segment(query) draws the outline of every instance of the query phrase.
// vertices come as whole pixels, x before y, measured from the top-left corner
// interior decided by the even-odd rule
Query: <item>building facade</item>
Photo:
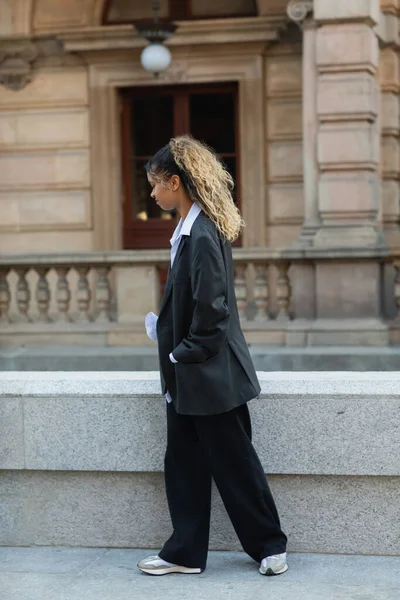
[[[151,0],[0,0],[0,345],[51,344],[139,345],[149,343],[143,330],[143,315],[149,310],[157,311],[168,261],[168,246],[176,218],[153,209],[143,169],[146,159],[173,135],[189,132],[214,146],[236,179],[236,196],[247,226],[234,248],[238,304],[248,342],[292,346],[347,345],[387,346],[400,343],[400,165],[399,132],[400,125],[399,0],[353,0],[349,2],[326,0],[201,0],[160,2],[160,18],[170,18],[179,26],[168,43],[173,59],[167,71],[156,77],[144,70],[139,59],[145,43],[132,24],[152,16]]]

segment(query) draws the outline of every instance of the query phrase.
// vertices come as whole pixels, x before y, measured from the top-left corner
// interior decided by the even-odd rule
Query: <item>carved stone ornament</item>
[[[188,68],[189,66],[187,61],[181,60],[177,60],[172,62],[171,66],[163,73],[163,80],[170,83],[183,83],[187,82],[188,78]]]
[[[39,56],[48,54],[59,53],[61,49],[59,42],[53,38],[46,37],[46,38],[31,39],[23,37],[11,37],[9,38],[3,38],[0,42],[0,84],[11,90],[16,91],[23,89],[32,80],[34,62]]]
[[[287,7],[287,13],[290,19],[294,21],[300,25],[313,10],[313,0],[290,0],[290,1]]]

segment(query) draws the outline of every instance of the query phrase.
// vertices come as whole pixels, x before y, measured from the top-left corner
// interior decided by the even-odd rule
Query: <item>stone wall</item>
[[[86,67],[79,65],[36,68],[32,82],[23,89],[16,92],[0,85],[0,204],[2,217],[0,227],[0,252],[22,252],[29,251],[54,252],[66,250],[90,250],[92,246],[92,217],[88,79]]]
[[[382,0],[380,22],[377,31],[381,43],[379,76],[381,95],[381,167],[382,221],[387,241],[392,246],[398,246],[400,240],[399,231],[400,197],[399,179],[400,175],[400,148],[399,144],[400,120],[400,58],[399,54],[400,44],[398,20],[397,12],[400,7],[397,0]]]
[[[304,216],[302,122],[302,68],[301,45],[280,44],[267,53],[265,69],[266,99],[266,132],[267,156],[266,183],[267,245],[274,247],[280,247],[292,244],[299,235]]]
[[[84,251],[98,249],[120,249],[101,246],[105,238],[102,232],[107,229],[106,237],[120,240],[123,223],[109,222],[106,211],[117,212],[111,205],[116,206],[116,193],[121,184],[119,148],[115,149],[115,140],[104,136],[119,130],[118,115],[113,113],[106,117],[113,123],[99,123],[96,127],[105,131],[102,141],[105,152],[96,146],[96,153],[91,153],[91,128],[96,120],[92,115],[91,98],[97,100],[98,86],[91,81],[82,59],[67,56],[59,60],[59,64],[34,66],[32,82],[23,89],[15,92],[0,85],[0,204],[4,217],[1,224],[0,250],[8,252]],[[302,164],[303,160],[301,112],[301,45],[283,45],[268,52],[265,61],[265,94],[262,99],[264,75],[261,70],[255,84],[258,96],[254,101],[264,107],[265,132],[262,122],[254,122],[253,109],[243,93],[241,110],[242,130],[258,132],[265,141],[265,163],[260,170],[260,181],[251,178],[247,163],[262,162],[259,142],[252,148],[243,136],[240,144],[242,152],[244,210],[248,227],[245,233],[251,239],[246,245],[282,246],[292,243],[299,234],[303,217]],[[119,179],[112,197],[107,196],[107,207],[103,208],[102,196],[114,180],[107,174],[107,185],[102,178],[105,171],[96,158],[99,153],[115,166],[115,177]],[[116,56],[110,52],[110,59],[105,52],[101,60],[112,74]],[[134,59],[128,49],[119,55],[122,65]],[[142,67],[137,63],[138,73],[132,78],[148,83],[141,75]],[[210,81],[216,81],[215,66],[210,62]],[[251,158],[250,153],[256,148],[259,156]],[[238,61],[243,59],[239,45],[237,51]],[[258,215],[266,215],[263,228]],[[260,200],[266,204],[262,211],[257,205]],[[235,49],[231,46],[230,55],[235,56]],[[253,193],[251,186],[257,188],[257,195]],[[183,47],[179,54],[186,55]],[[120,232],[110,234],[111,229]]]
[[[159,548],[171,531],[162,475],[166,436],[165,399],[160,396],[159,373],[18,373],[3,373],[0,379],[0,421],[4,426],[0,441],[0,545],[61,545]],[[333,373],[258,373],[263,390],[260,398],[249,403],[253,424],[253,440],[276,497],[284,528],[289,534],[289,551],[400,555],[399,529],[400,451],[397,416],[400,408],[400,373]],[[210,548],[215,549],[240,549],[239,545],[215,488]]]

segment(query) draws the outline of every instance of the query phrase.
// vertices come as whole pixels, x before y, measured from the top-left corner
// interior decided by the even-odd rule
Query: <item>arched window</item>
[[[255,16],[257,13],[255,0],[160,0],[160,6],[159,17],[172,20],[183,20],[228,17],[236,17]],[[106,4],[104,14],[104,23],[109,24],[128,23],[143,19],[151,19],[153,15],[151,0],[109,0]]]

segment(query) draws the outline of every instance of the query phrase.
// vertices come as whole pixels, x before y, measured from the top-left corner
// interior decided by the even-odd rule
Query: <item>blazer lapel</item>
[[[166,285],[163,298],[161,304],[159,313],[160,315],[167,302],[172,291],[172,284],[175,274],[179,260],[180,256],[185,245],[186,240],[186,236],[183,235],[180,241],[174,261],[172,268],[170,263]]]

